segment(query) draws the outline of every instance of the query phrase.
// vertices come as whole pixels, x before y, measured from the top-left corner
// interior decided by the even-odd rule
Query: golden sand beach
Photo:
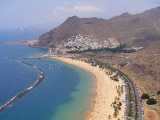
[[[52,59],[56,59],[64,62],[65,63],[74,65],[83,69],[89,72],[94,75],[96,79],[94,80],[96,81],[94,91],[95,89],[95,94],[92,99],[91,102],[92,102],[91,105],[90,110],[88,110],[88,112],[86,116],[86,120],[118,120],[116,119],[122,120],[124,119],[125,107],[125,92],[123,89],[123,94],[122,92],[120,96],[117,91],[118,86],[121,86],[121,88],[124,84],[122,80],[119,80],[118,82],[111,79],[109,75],[107,75],[105,70],[102,69],[97,66],[96,67],[91,65],[90,64],[83,61],[73,59],[69,58],[61,57],[52,57]],[[114,103],[116,98],[118,98],[118,101],[122,104],[118,113],[115,118],[115,115],[114,117],[115,110],[113,106],[113,101]]]

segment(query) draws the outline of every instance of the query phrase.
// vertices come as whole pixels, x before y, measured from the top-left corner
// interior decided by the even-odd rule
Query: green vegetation
[[[118,100],[120,99],[116,97],[115,100],[111,105],[112,106],[114,110],[113,117],[116,118],[118,116],[119,112],[121,109],[122,103]]]
[[[93,52],[97,53],[98,52],[103,52],[101,51],[106,52],[108,52],[106,51],[115,53],[124,52],[123,49],[127,46],[124,44],[122,45],[121,45],[115,48],[103,48],[93,49],[89,49],[81,51],[78,50],[74,51],[70,51],[67,53],[80,53],[89,52]]]
[[[153,98],[149,98],[146,103],[149,105],[153,105],[157,104],[157,100]]]
[[[143,93],[141,97],[141,99],[149,99],[150,97],[147,93]]]

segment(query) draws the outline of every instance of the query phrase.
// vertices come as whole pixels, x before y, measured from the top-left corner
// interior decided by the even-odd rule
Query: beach
[[[86,116],[85,120],[118,120],[116,119],[122,120],[124,119],[125,109],[125,93],[123,80],[115,81],[111,79],[109,75],[106,74],[106,70],[104,70],[100,68],[97,66],[93,66],[86,62],[74,59],[62,57],[50,57],[53,59],[59,60],[65,63],[74,65],[87,71],[94,75],[95,79],[95,83],[94,94],[93,98],[91,98],[91,102],[90,106],[91,106],[86,115]],[[118,104],[120,107],[120,109],[116,110],[116,114],[115,111],[115,106],[116,108]],[[119,92],[118,88],[122,88],[121,90],[124,92]],[[120,106],[119,104],[120,102]]]

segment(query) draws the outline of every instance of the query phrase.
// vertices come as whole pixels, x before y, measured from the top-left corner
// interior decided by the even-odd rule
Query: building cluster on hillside
[[[33,46],[38,43],[38,40],[24,40],[26,41],[22,41],[22,42],[24,45]]]
[[[121,44],[114,38],[109,38],[106,40],[101,40],[103,41],[98,40],[91,36],[87,35],[83,36],[85,35],[78,34],[80,35],[73,36],[67,40],[67,41],[64,45],[64,46],[72,51],[78,51],[93,50],[107,48],[115,48],[119,46]]]

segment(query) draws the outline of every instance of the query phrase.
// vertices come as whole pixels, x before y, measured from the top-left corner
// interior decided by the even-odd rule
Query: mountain
[[[129,47],[134,46],[138,47],[141,46],[145,46],[149,44],[151,42],[159,40],[160,36],[160,7],[158,7],[146,11],[142,13],[133,15],[128,13],[125,13],[119,16],[117,16],[107,20],[103,19],[95,18],[80,18],[76,16],[70,17],[63,23],[59,26],[54,29],[49,31],[49,32],[42,34],[39,38],[38,46],[48,47],[50,46],[55,47],[60,46],[66,48],[83,48],[87,47],[86,49],[93,48],[108,47],[108,48],[112,47],[117,47],[122,44],[123,44]]]

